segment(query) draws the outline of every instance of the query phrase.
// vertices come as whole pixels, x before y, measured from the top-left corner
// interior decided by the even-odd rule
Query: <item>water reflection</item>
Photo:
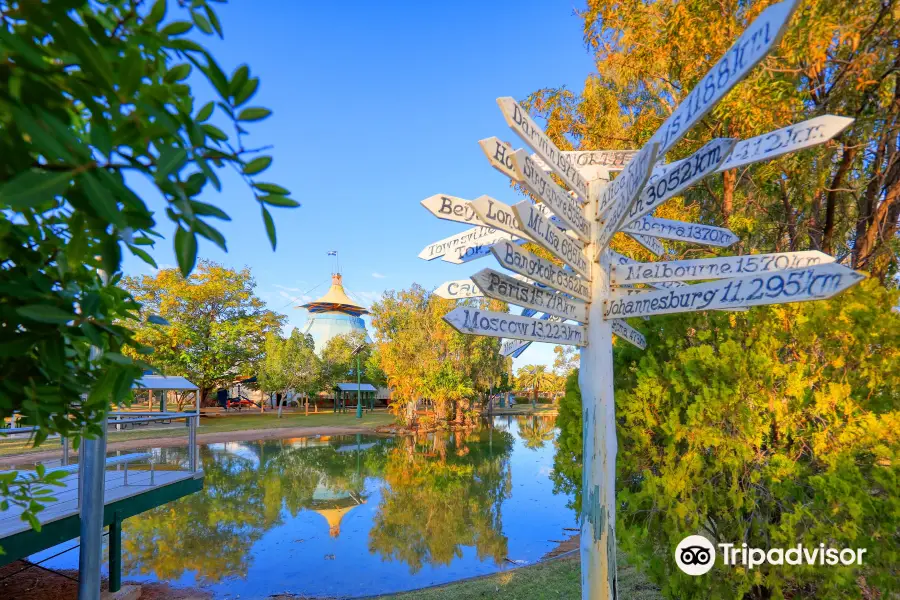
[[[200,452],[205,475],[203,491],[123,522],[123,574],[126,580],[164,580],[176,585],[203,586],[219,597],[261,598],[284,592],[345,597],[394,592],[502,570],[514,560],[532,562],[554,547],[575,521],[566,496],[554,496],[549,476],[553,464],[553,418],[497,417],[495,426],[479,430],[390,439],[361,436],[323,437],[202,445]],[[154,449],[157,458],[176,465],[187,458],[174,449]],[[73,568],[78,562],[74,552],[46,563],[52,568]]]

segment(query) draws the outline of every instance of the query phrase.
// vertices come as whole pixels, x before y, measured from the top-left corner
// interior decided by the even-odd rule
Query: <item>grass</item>
[[[543,600],[576,599],[581,597],[580,580],[580,561],[577,555],[484,577],[437,587],[382,597],[377,600],[470,600],[488,598],[495,600]],[[630,600],[662,600],[658,590],[640,573],[632,566],[626,563],[620,553],[618,561],[618,597]]]
[[[558,406],[555,404],[537,404],[533,410],[531,403],[518,403],[510,407],[500,407],[494,406],[493,415],[515,415],[548,414],[556,414],[558,411]]]
[[[356,419],[355,411],[344,413],[334,413],[329,410],[307,415],[286,413],[279,420],[274,413],[251,413],[223,416],[201,417],[198,432],[202,434],[228,432],[258,429],[269,429],[299,427],[342,427],[361,426],[373,428],[393,423],[395,418],[389,412],[379,411],[364,414],[362,419]],[[175,437],[187,438],[187,427],[155,427],[149,425],[136,429],[109,432],[108,442]],[[60,449],[58,438],[48,439],[39,447],[31,447],[31,442],[25,439],[0,439],[0,456],[15,454],[26,454],[34,452]]]

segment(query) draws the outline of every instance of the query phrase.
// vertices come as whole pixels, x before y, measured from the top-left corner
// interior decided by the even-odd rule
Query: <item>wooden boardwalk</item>
[[[109,470],[105,471],[105,483],[104,504],[109,505],[142,494],[165,487],[177,482],[203,476],[202,472],[193,473],[188,470],[171,471],[167,470],[156,471],[153,475],[153,484],[150,483],[151,475],[146,466],[141,467],[129,466],[127,485],[125,481],[125,469]],[[79,511],[78,500],[78,473],[76,472],[61,480],[65,487],[50,486],[56,501],[45,504],[46,508],[37,515],[42,526],[72,516],[77,516]],[[0,542],[7,537],[30,529],[30,525],[20,518],[23,509],[11,506],[9,510],[0,512]]]

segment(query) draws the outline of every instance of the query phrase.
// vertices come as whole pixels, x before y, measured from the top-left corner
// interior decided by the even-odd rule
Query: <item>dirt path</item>
[[[198,443],[217,443],[233,441],[263,440],[322,435],[343,435],[361,433],[374,434],[376,426],[361,425],[359,426],[311,426],[240,430],[234,431],[203,433],[198,433]],[[169,447],[185,445],[185,437],[181,435],[169,437],[155,437],[109,442],[107,450],[132,450],[153,447]],[[0,457],[0,469],[6,469],[35,463],[61,457],[61,450],[50,450],[38,452],[4,456]],[[69,457],[75,457],[78,453],[72,452]]]

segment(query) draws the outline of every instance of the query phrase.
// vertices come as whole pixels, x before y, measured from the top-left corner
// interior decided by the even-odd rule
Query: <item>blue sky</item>
[[[288,315],[291,326],[303,326],[307,311],[293,308],[299,302],[326,291],[333,263],[325,252],[338,249],[347,291],[367,306],[388,289],[403,289],[415,282],[431,289],[447,280],[464,278],[496,261],[489,257],[460,266],[416,257],[425,245],[466,229],[465,225],[436,219],[418,203],[437,192],[472,199],[485,193],[511,204],[518,200],[506,177],[490,168],[476,141],[493,135],[523,145],[505,123],[495,101],[500,95],[522,99],[537,88],[566,86],[579,91],[594,65],[582,41],[582,21],[573,13],[583,5],[566,0],[501,2],[463,1],[454,3],[259,1],[237,1],[217,6],[226,40],[203,38],[226,73],[245,62],[263,83],[251,104],[272,108],[274,115],[253,127],[247,147],[273,143],[274,162],[265,179],[288,187],[302,208],[275,211],[279,248],[273,253],[268,243],[257,204],[239,179],[223,174],[223,193],[209,190],[204,199],[222,207],[234,219],[220,228],[228,241],[228,253],[201,239],[199,255],[238,268],[249,265],[258,283],[257,292],[273,310]],[[534,343],[514,364],[552,363],[552,346]],[[169,239],[158,245],[154,255],[162,267],[176,264]],[[129,256],[124,265],[129,274],[152,272],[143,262]],[[170,239],[174,226],[159,212],[158,229]],[[209,90],[198,84],[198,98],[205,103]]]

